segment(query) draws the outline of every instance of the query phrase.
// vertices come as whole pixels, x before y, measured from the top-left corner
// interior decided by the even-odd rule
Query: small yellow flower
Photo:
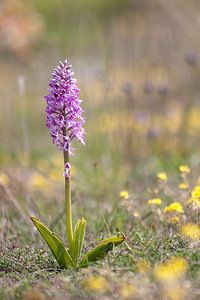
[[[192,197],[188,199],[187,202],[188,203],[189,203],[193,202],[195,198],[192,198]]]
[[[99,292],[104,292],[105,290],[108,286],[107,280],[102,276],[98,275],[93,275],[91,276],[84,281],[84,286],[85,286],[87,290]]]
[[[188,202],[186,203],[193,203],[197,205],[197,207],[200,206],[200,201],[198,197],[192,197],[186,201]]]
[[[198,185],[200,185],[200,176],[198,179]]]
[[[186,261],[181,258],[174,258],[169,261],[169,262],[160,264],[155,268],[154,273],[155,277],[160,281],[164,282],[173,281],[179,279],[186,273],[188,266]]]
[[[120,295],[124,298],[127,299],[131,298],[131,300],[134,293],[135,295],[136,290],[135,286],[133,284],[127,283],[125,283],[121,285],[119,291]]]
[[[200,207],[200,200],[196,198],[195,197],[194,202],[198,207]]]
[[[158,178],[163,181],[167,181],[167,174],[164,172],[159,172],[157,175]]]
[[[182,235],[186,236],[196,241],[200,239],[200,229],[197,225],[192,223],[189,223],[187,224],[183,226],[182,225],[181,234],[184,234]]]
[[[192,192],[192,196],[193,198],[197,198],[200,197],[200,185],[196,185],[198,186],[195,186]]]
[[[128,199],[129,198],[129,194],[127,190],[124,190],[120,192],[120,196],[123,198]]]
[[[155,204],[159,205],[163,202],[162,201],[160,198],[155,198],[148,201],[149,206],[151,204]]]
[[[179,166],[179,168],[180,172],[184,173],[188,173],[186,174],[190,173],[190,168],[189,167],[185,165],[183,165]]]
[[[170,205],[165,207],[164,213],[165,212],[170,211],[168,212],[176,211],[180,213],[184,213],[183,207],[180,203],[176,202],[175,202]]]
[[[179,186],[180,189],[187,189],[189,187],[184,183],[180,183]]]
[[[175,223],[179,222],[179,217],[174,217],[171,219],[173,223]]]
[[[9,181],[10,181],[8,177],[5,173],[1,172],[0,173],[0,185],[6,186],[9,185]]]

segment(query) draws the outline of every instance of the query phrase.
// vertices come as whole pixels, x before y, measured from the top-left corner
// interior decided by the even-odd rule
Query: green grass
[[[147,289],[154,283],[154,290],[151,291],[155,296],[159,289],[159,285],[155,285],[155,279],[153,273],[155,265],[161,262],[168,260],[173,257],[181,257],[187,260],[189,265],[186,277],[188,281],[192,281],[192,287],[186,291],[192,291],[198,284],[200,267],[199,262],[200,251],[199,247],[191,247],[191,243],[177,233],[172,233],[171,230],[162,232],[158,235],[156,231],[149,231],[140,229],[140,235],[131,230],[128,235],[125,243],[113,252],[110,252],[105,261],[101,261],[89,267],[75,271],[67,270],[69,271],[59,269],[54,259],[50,253],[47,253],[44,246],[39,250],[34,248],[34,245],[24,247],[21,246],[14,248],[9,247],[1,251],[0,263],[1,281],[1,299],[28,299],[36,292],[47,297],[53,293],[54,298],[59,300],[62,294],[69,293],[73,299],[84,298],[90,297],[96,299],[95,292],[100,295],[104,296],[109,295],[113,286],[120,285],[120,280],[125,276],[129,282],[137,282],[139,275],[143,281],[149,278]],[[103,276],[110,285],[110,289],[104,292],[89,288],[85,285],[88,278],[95,275]],[[140,273],[137,269],[138,262],[145,259],[149,264],[149,268],[146,273]],[[87,247],[91,244],[87,242]]]

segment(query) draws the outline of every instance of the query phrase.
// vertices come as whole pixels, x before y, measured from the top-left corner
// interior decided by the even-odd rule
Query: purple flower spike
[[[61,150],[68,151],[70,156],[74,154],[71,151],[76,149],[71,148],[71,141],[77,138],[85,146],[84,137],[85,133],[86,134],[85,130],[82,126],[86,119],[82,117],[82,112],[84,112],[80,106],[81,100],[78,98],[79,90],[77,87],[77,79],[72,78],[73,74],[71,65],[67,66],[67,60],[62,63],[60,62],[59,66],[55,69],[53,73],[53,77],[50,81],[48,90],[49,94],[45,97],[47,105],[45,112],[47,116],[46,125],[49,130],[51,130],[51,135],[56,146],[60,146]]]

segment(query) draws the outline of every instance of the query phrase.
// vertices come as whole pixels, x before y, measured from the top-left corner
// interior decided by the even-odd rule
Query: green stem
[[[65,176],[65,192],[66,210],[66,230],[68,241],[70,254],[72,250],[73,238],[72,220],[71,202],[71,181],[70,172],[69,174],[69,178],[66,178]],[[69,151],[64,151],[64,166],[68,161],[69,163]]]

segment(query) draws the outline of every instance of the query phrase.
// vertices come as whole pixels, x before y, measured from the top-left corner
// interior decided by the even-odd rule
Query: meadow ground
[[[8,16],[22,15],[26,25],[30,23],[35,30],[28,31],[29,26],[18,27],[17,42],[21,38],[21,44],[16,43],[16,31],[4,21],[0,26],[0,35],[4,33],[3,29],[10,30],[10,39],[0,46],[0,81],[1,137],[0,154],[0,240],[0,299],[22,299],[31,300],[40,299],[148,299],[197,300],[200,296],[200,226],[200,139],[200,88],[199,81],[200,69],[199,54],[200,46],[198,4],[194,1],[169,0],[165,5],[162,1],[118,1],[118,6],[113,6],[112,1],[102,1],[97,8],[88,0],[86,5],[79,1],[78,7],[60,2],[56,4],[52,1],[48,7],[35,0],[31,2],[33,7],[15,6],[5,10]],[[61,270],[28,217],[34,216],[65,240],[63,153],[53,144],[45,123],[45,97],[51,73],[59,61],[67,58],[72,65],[77,79],[86,119],[86,147],[75,142],[75,156],[71,158],[72,172],[72,200],[73,224],[84,215],[87,222],[86,238],[83,250],[84,254],[101,240],[112,235],[125,235],[125,242],[108,254],[105,259],[85,268],[74,270]],[[39,15],[35,20],[30,9],[39,11]]]

